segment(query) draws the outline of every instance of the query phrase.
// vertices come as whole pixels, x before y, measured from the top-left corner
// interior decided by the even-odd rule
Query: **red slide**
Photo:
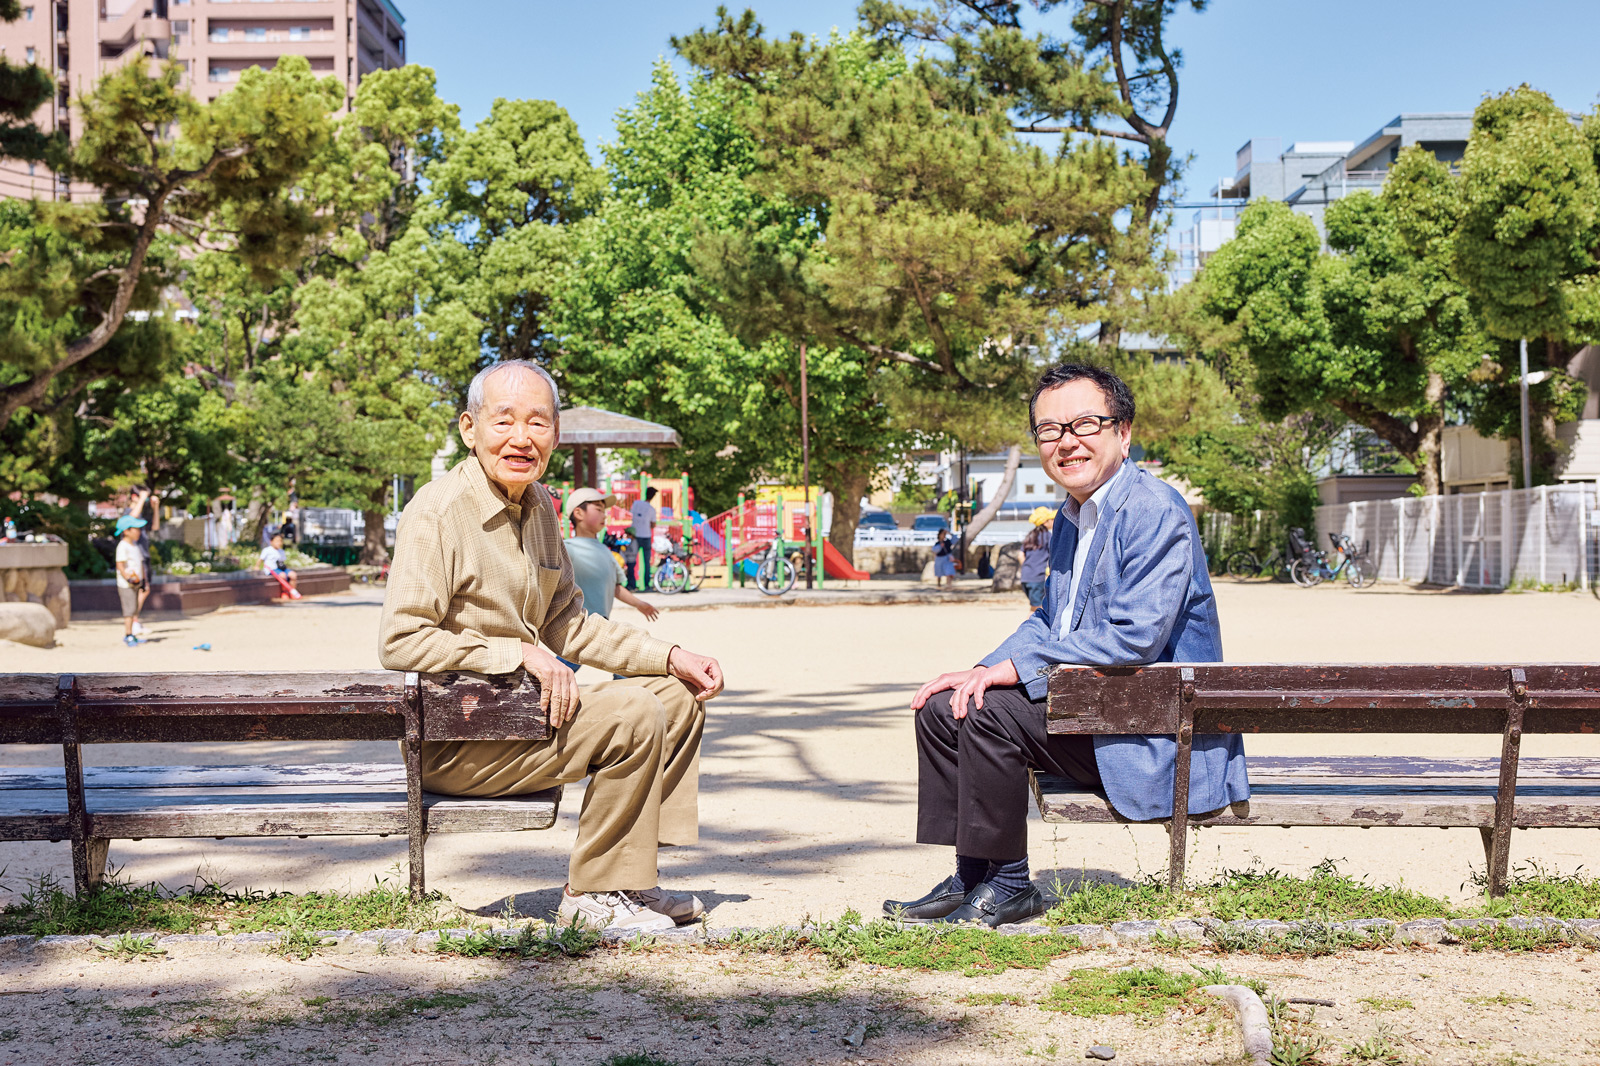
[[[823,563],[825,576],[837,579],[860,580],[869,580],[871,575],[853,567],[837,549],[829,541],[823,540]]]
[[[302,594],[297,589],[293,588],[282,574],[276,571],[272,571],[270,575],[275,578],[287,597],[294,600],[299,600]]]

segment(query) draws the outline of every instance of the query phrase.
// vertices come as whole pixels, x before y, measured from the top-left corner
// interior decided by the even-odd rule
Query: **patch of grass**
[[[971,993],[961,997],[959,1002],[974,1006],[995,1006],[1008,1005],[1021,1006],[1026,1002],[1023,996],[1013,993]]]
[[[1526,997],[1501,993],[1494,996],[1473,996],[1463,997],[1465,1002],[1481,1006],[1526,1006],[1530,1007],[1534,1005],[1532,1000]]]
[[[1346,1060],[1356,1062],[1378,1063],[1384,1066],[1401,1066],[1404,1062],[1399,1045],[1391,1029],[1386,1025],[1379,1025],[1376,1032],[1365,1041],[1347,1047],[1343,1056]]]
[[[1274,997],[1266,1001],[1273,1038],[1273,1047],[1269,1059],[1271,1066],[1315,1066],[1327,1044],[1326,1038],[1315,1028],[1315,1009],[1309,1007],[1303,1016],[1292,1006]]]
[[[865,921],[859,913],[851,909],[835,921],[825,921],[799,929],[779,929],[736,934],[721,941],[725,945],[744,952],[783,954],[807,952],[823,955],[839,968],[851,963],[939,971],[959,971],[967,975],[1001,972],[1010,968],[1039,969],[1052,960],[1082,950],[1077,937],[1055,935],[1007,936],[983,927],[902,926],[884,919]]]
[[[241,933],[303,929],[345,929],[356,931],[383,928],[430,929],[447,927],[454,920],[437,892],[414,904],[403,879],[395,874],[360,893],[316,892],[301,894],[228,889],[225,885],[205,882],[170,891],[159,884],[135,885],[112,877],[80,899],[47,874],[25,886],[18,901],[0,909],[0,935],[109,935],[128,932],[175,933]]]
[[[541,930],[529,924],[513,935],[493,930],[469,930],[464,937],[456,937],[449,933],[441,933],[436,945],[436,952],[466,957],[509,956],[525,958],[585,957],[602,944],[601,932],[581,926],[576,920],[571,924],[554,926]]]
[[[106,942],[95,944],[95,949],[105,955],[124,960],[156,958],[167,954],[166,950],[156,946],[154,935],[141,936],[124,933]]]
[[[1381,1013],[1415,1009],[1412,1001],[1402,997],[1363,997],[1358,1000],[1369,1013]]]
[[[332,997],[323,995],[307,998],[303,998],[302,1002],[304,1006],[312,1008],[318,1008],[332,1002]]]
[[[1582,867],[1570,874],[1553,874],[1536,862],[1516,864],[1508,875],[1504,896],[1469,909],[1475,914],[1491,917],[1514,915],[1550,917],[1565,919],[1600,917],[1600,879],[1584,874]],[[1486,872],[1474,871],[1471,881],[1481,892],[1487,889]]]
[[[1208,929],[1202,943],[1181,937],[1158,934],[1150,938],[1151,947],[1169,954],[1186,955],[1198,949],[1228,954],[1257,954],[1281,957],[1322,957],[1350,949],[1372,949],[1388,945],[1391,939],[1382,933],[1337,928],[1326,922],[1302,920],[1299,927],[1278,936],[1224,925]]]
[[[1172,893],[1154,876],[1137,885],[1121,886],[1091,882],[1058,891],[1059,901],[1044,919],[1053,924],[1108,924],[1119,921],[1196,916],[1230,921],[1247,918],[1264,918],[1284,921],[1317,918],[1339,920],[1362,917],[1380,917],[1398,921],[1449,914],[1453,910],[1447,901],[1397,886],[1378,885],[1340,873],[1335,860],[1323,860],[1305,878],[1286,875],[1274,870],[1226,870],[1213,881]]]
[[[1500,925],[1492,928],[1470,928],[1454,930],[1451,935],[1470,951],[1547,952],[1558,950],[1566,946],[1568,942],[1566,936],[1559,931],[1534,929],[1520,930]]]
[[[1074,970],[1067,980],[1057,985],[1037,1004],[1041,1009],[1088,1017],[1117,1014],[1128,1014],[1148,1018],[1164,1016],[1170,1010],[1186,1007],[1201,1010],[1210,1000],[1197,990],[1208,981],[1195,974],[1169,972],[1157,967],[1123,970],[1087,969]]]
[[[412,997],[359,1014],[359,1017],[376,1025],[381,1025],[434,1011],[457,1010],[479,1002],[481,997],[475,994],[440,991],[426,996]]]
[[[673,1061],[662,1058],[649,1053],[636,1053],[618,1055],[606,1060],[601,1066],[678,1066]]]
[[[20,1035],[20,1030],[15,1028],[9,1028],[0,1030],[0,1042],[8,1042],[18,1039]]]

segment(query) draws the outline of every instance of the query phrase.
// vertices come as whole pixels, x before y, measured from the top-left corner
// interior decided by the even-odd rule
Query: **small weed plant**
[[[466,957],[505,957],[546,959],[560,957],[574,958],[587,956],[600,946],[602,939],[600,932],[589,928],[575,920],[569,924],[539,929],[530,923],[514,933],[492,929],[470,929],[458,937],[447,931],[440,934],[436,946],[436,952]]]
[[[1077,937],[1050,934],[1034,936],[1007,936],[986,928],[968,927],[905,926],[883,919],[866,922],[858,912],[849,910],[837,920],[804,925],[799,929],[782,929],[730,936],[721,943],[741,951],[776,953],[815,952],[841,968],[851,963],[939,971],[958,971],[969,976],[981,973],[995,973],[1014,968],[1039,969],[1054,959],[1082,950]]]
[[[1175,1009],[1197,1014],[1215,1001],[1198,990],[1207,984],[1232,982],[1211,980],[1212,972],[1194,973],[1170,972],[1157,967],[1114,970],[1089,968],[1074,970],[1067,980],[1056,985],[1037,1005],[1042,1009],[1086,1017],[1106,1015],[1131,1015],[1150,1020],[1159,1019]]]

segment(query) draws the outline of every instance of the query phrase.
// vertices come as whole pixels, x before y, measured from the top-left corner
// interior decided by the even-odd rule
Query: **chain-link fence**
[[[1380,580],[1407,581],[1480,588],[1530,587],[1589,588],[1600,576],[1600,506],[1595,483],[1580,483],[1499,492],[1372,501],[1317,507],[1318,542],[1325,542],[1328,533],[1343,532],[1368,552],[1377,566]]]

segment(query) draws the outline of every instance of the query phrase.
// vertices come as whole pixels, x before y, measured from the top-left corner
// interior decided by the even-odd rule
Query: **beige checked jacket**
[[[528,486],[520,504],[510,502],[488,478],[478,460],[470,455],[445,475],[421,488],[401,516],[386,594],[380,633],[381,661],[385,669],[427,672],[459,670],[488,674],[510,674],[522,664],[521,643],[542,643],[559,656],[611,672],[635,676],[666,674],[672,645],[631,626],[587,613],[560,535],[559,518],[549,493],[539,484]]]

